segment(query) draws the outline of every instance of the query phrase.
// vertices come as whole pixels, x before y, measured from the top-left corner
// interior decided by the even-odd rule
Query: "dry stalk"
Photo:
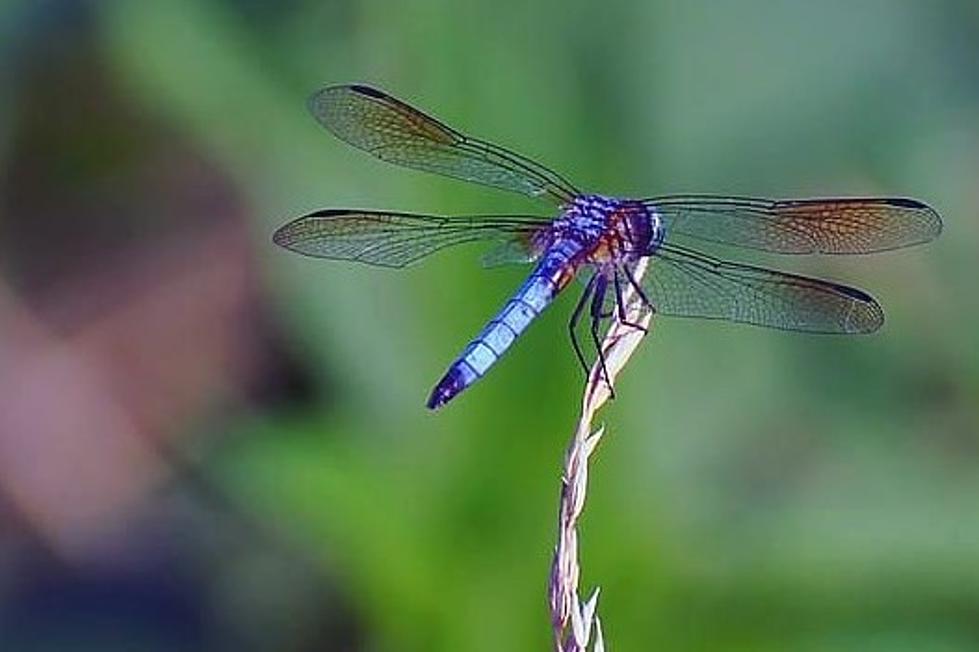
[[[590,370],[582,401],[581,416],[566,454],[560,499],[558,539],[551,568],[549,584],[549,600],[556,652],[587,652],[590,640],[594,640],[591,651],[605,652],[600,619],[597,614],[598,587],[586,602],[580,602],[578,592],[579,575],[577,522],[583,510],[586,494],[589,458],[596,448],[604,432],[604,425],[591,432],[594,415],[610,397],[610,391],[605,381],[600,365],[597,361]],[[614,319],[601,345],[605,357],[609,378],[613,383],[647,332]],[[648,329],[653,312],[642,303],[629,286],[625,293],[628,321]],[[636,280],[641,279],[646,269],[645,258],[634,271]]]

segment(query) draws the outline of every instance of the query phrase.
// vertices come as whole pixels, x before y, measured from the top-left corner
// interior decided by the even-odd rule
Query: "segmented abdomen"
[[[430,409],[438,409],[484,375],[529,325],[552,301],[574,274],[569,262],[578,250],[574,243],[561,243],[552,248],[522,286],[500,311],[469,344],[448,370],[433,390],[427,404]]]

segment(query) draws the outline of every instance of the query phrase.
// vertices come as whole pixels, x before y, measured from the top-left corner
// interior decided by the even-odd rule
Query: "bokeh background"
[[[373,83],[468,131],[531,155],[591,189],[643,196],[673,192],[713,192],[767,196],[906,195],[929,201],[945,217],[945,234],[932,245],[866,258],[761,260],[850,282],[874,292],[887,309],[888,324],[874,337],[804,336],[715,323],[660,320],[619,382],[619,399],[603,414],[610,429],[596,460],[582,534],[583,590],[600,583],[607,641],[616,650],[962,651],[979,649],[979,263],[979,10],[974,2],[461,2],[457,0],[119,1],[6,0],[0,8],[0,650],[545,650],[551,645],[544,589],[554,537],[560,463],[576,417],[581,378],[564,332],[573,297],[560,299],[488,378],[437,415],[422,407],[433,381],[519,282],[526,269],[481,269],[478,250],[448,251],[402,273],[306,259],[273,247],[269,233],[290,217],[323,206],[446,212],[547,212],[530,200],[386,165],[335,140],[304,111],[305,98],[321,85],[354,81]]]

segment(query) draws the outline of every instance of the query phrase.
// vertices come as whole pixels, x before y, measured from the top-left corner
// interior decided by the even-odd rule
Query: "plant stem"
[[[565,457],[560,498],[558,537],[551,568],[549,586],[549,602],[556,652],[586,652],[594,634],[593,652],[604,652],[604,644],[600,620],[597,614],[598,587],[594,591],[585,603],[579,601],[578,584],[580,575],[577,524],[583,510],[586,496],[589,458],[596,448],[604,432],[604,424],[592,432],[592,423],[596,413],[610,397],[611,392],[600,365],[596,360],[589,373],[582,401],[581,416]],[[647,332],[653,313],[629,286],[624,293],[627,322],[641,326],[628,325],[614,318],[601,345],[605,358],[609,382],[613,382]],[[646,269],[645,258],[634,270],[636,281],[640,280]]]

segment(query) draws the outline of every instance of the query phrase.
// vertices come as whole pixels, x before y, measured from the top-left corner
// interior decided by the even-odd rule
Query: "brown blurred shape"
[[[4,214],[0,287],[0,491],[47,546],[68,559],[105,554],[114,543],[105,536],[172,472],[160,453],[194,425],[239,402],[270,369],[273,358],[242,205],[231,181],[115,87],[93,47],[85,43],[48,55],[59,59],[24,63],[10,152],[0,184],[0,209]]]

